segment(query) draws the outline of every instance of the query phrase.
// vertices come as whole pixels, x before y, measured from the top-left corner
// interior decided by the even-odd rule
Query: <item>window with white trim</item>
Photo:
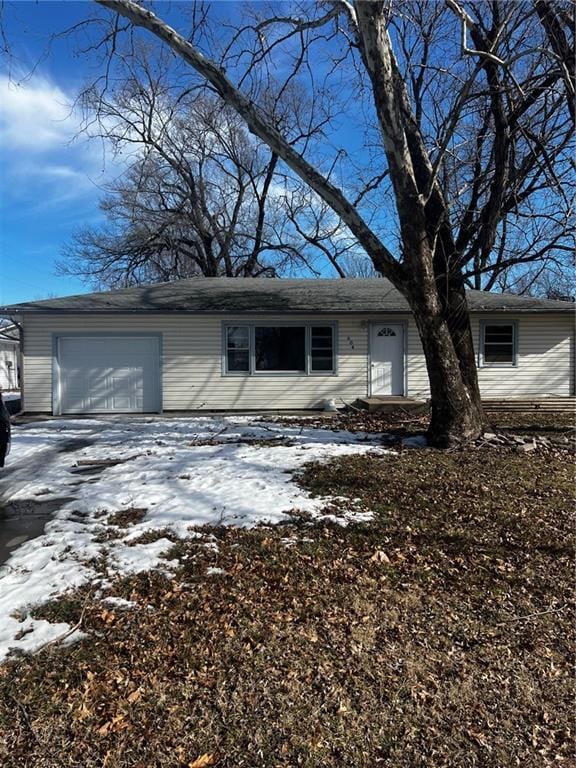
[[[282,324],[284,325],[232,325],[224,327],[224,373],[230,375],[287,374],[312,375],[333,375],[336,370],[335,347],[335,325]]]
[[[481,327],[481,366],[503,366],[516,364],[516,327],[515,323],[509,322],[507,323],[502,322],[498,323],[484,323]]]

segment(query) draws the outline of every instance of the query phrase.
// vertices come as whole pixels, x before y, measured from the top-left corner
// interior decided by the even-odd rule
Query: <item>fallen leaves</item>
[[[116,620],[116,613],[111,610],[104,609],[100,615],[101,619],[108,625],[112,625]]]
[[[128,702],[132,704],[138,701],[142,694],[142,692],[143,688],[139,687],[130,694],[128,695],[127,700]]]
[[[380,550],[376,550],[370,558],[370,562],[381,563],[387,563],[387,564],[391,562],[389,557],[384,551]]]
[[[214,753],[205,753],[194,760],[188,764],[188,768],[208,768],[217,764],[218,760]]]
[[[18,660],[0,672],[0,762],[3,768],[42,764],[44,749],[58,755],[63,764],[86,768],[164,765],[198,768],[243,765],[253,768],[300,765],[312,768],[431,765],[435,768],[516,765],[531,768],[570,765],[573,678],[569,658],[569,640],[573,636],[572,473],[563,461],[478,450],[470,453],[406,452],[391,465],[373,458],[350,457],[306,469],[301,481],[316,492],[359,500],[377,512],[371,525],[317,527],[300,518],[293,525],[244,531],[230,528],[211,530],[212,549],[199,537],[177,544],[181,568],[171,580],[158,573],[138,574],[114,585],[115,595],[134,601],[137,611],[113,611],[98,601],[88,604],[84,623],[92,637],[71,647]],[[38,740],[30,732],[8,696],[17,689]],[[215,579],[206,575],[209,568],[220,568],[235,578]],[[53,620],[63,616],[53,605]]]
[[[97,729],[97,733],[102,736],[106,736],[113,732],[118,732],[132,728],[131,727],[130,723],[126,721],[125,716],[120,714],[112,718]]]

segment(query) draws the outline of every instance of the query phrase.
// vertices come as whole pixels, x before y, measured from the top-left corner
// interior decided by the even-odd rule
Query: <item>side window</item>
[[[246,326],[226,327],[226,370],[231,373],[238,372],[248,373],[250,370],[250,329]]]
[[[516,361],[516,348],[515,327],[515,323],[487,323],[482,326],[483,337],[482,340],[482,355],[481,359],[482,365],[514,365]]]
[[[314,373],[328,373],[335,371],[334,350],[334,328],[331,326],[315,326],[311,328],[310,341],[310,371]]]

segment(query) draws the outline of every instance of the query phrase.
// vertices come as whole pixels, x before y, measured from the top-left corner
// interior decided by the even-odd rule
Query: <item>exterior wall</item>
[[[323,400],[331,398],[349,403],[368,394],[369,351],[368,346],[368,322],[406,322],[406,316],[302,316],[250,317],[246,315],[233,316],[151,315],[72,316],[24,316],[24,409],[28,412],[50,412],[52,408],[52,360],[54,335],[70,333],[162,333],[162,378],[164,410],[273,409],[295,409],[321,407]],[[246,323],[251,321],[268,323],[292,321],[338,323],[338,375],[288,375],[222,376],[222,324]],[[481,369],[479,373],[483,395],[491,397],[504,397],[572,394],[574,379],[572,320],[570,316],[536,315],[514,316],[507,315],[481,315],[482,320],[516,320],[518,329],[517,366]],[[407,337],[407,396],[426,397],[429,393],[425,362],[415,326],[410,318]],[[475,345],[479,340],[479,316],[473,319]]]
[[[69,332],[104,333],[162,333],[162,382],[164,410],[231,409],[294,409],[320,407],[325,398],[342,398],[349,403],[367,394],[367,358],[368,348],[367,331],[359,318],[304,316],[288,320],[320,323],[336,321],[338,328],[337,348],[338,352],[337,375],[288,375],[222,376],[222,324],[250,322],[249,316],[195,316],[191,315],[169,316],[162,315],[132,316],[81,317],[67,316],[45,318],[28,316],[24,318],[24,409],[28,412],[52,411],[52,372],[53,335]],[[266,317],[265,323],[286,322],[286,316]],[[263,318],[254,319],[261,323]]]
[[[517,329],[516,365],[478,367],[478,375],[482,396],[489,398],[509,398],[529,396],[566,396],[574,394],[574,321],[572,315],[533,314],[519,315],[503,314],[472,315],[472,330],[477,359],[480,342],[480,327],[482,322],[515,322]],[[423,353],[415,326],[411,321],[408,348],[408,395],[414,397],[429,397],[429,386]]]
[[[0,340],[0,389],[10,390],[18,388],[18,371],[19,365],[18,356],[19,358],[18,344],[10,341]]]

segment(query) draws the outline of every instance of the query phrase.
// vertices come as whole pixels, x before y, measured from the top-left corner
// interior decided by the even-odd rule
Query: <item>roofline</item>
[[[285,310],[281,308],[274,310],[256,310],[246,309],[224,310],[198,310],[141,308],[137,309],[112,309],[76,308],[72,309],[56,308],[30,308],[9,311],[0,307],[0,317],[9,317],[25,315],[76,315],[80,314],[105,315],[147,315],[145,314],[220,316],[247,314],[258,316],[272,316],[281,314],[292,315],[303,315],[311,313],[317,315],[337,315],[341,316],[354,315],[413,315],[412,309],[354,310],[335,310],[313,309]],[[470,314],[508,313],[513,314],[564,314],[576,312],[576,305],[571,302],[566,302],[567,308],[561,308],[540,307],[520,308],[500,307],[479,309],[474,307],[469,309]]]

